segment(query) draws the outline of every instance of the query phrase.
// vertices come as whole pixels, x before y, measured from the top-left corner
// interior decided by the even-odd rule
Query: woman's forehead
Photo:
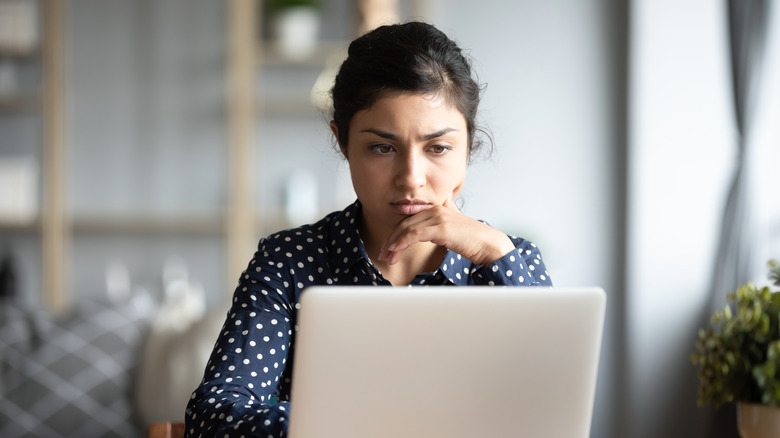
[[[435,121],[442,122],[447,119],[451,124],[461,125],[461,121],[465,125],[465,118],[456,106],[452,105],[440,94],[427,94],[403,92],[396,92],[387,94],[379,98],[369,107],[355,113],[352,122],[368,122],[388,124],[395,122],[403,122],[417,124]]]

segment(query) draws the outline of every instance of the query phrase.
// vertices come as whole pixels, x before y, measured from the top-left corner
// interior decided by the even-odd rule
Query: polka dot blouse
[[[232,306],[207,364],[203,381],[192,395],[186,410],[186,434],[191,437],[286,437],[296,321],[300,295],[306,287],[314,285],[390,285],[368,258],[357,227],[361,207],[357,201],[343,211],[332,213],[317,223],[279,233],[260,240],[256,253],[241,277],[233,298]],[[519,285],[536,286],[552,284],[538,249],[530,241],[510,236],[517,248],[489,266],[479,266],[451,251],[447,252],[443,262],[435,271],[417,275],[410,285]]]

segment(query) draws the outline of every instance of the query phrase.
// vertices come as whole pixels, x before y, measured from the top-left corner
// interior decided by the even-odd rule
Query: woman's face
[[[363,207],[363,218],[371,230],[376,223],[386,232],[391,232],[399,222],[408,216],[455,198],[460,191],[465,179],[468,154],[467,125],[464,116],[440,96],[399,93],[380,98],[371,108],[355,113],[349,127],[349,144],[341,146],[349,164],[354,189]]]

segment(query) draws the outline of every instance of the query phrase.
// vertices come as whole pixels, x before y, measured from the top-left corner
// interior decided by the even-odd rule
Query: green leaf
[[[697,374],[700,383],[698,400],[699,404],[711,404],[715,406],[735,400],[780,405],[780,337],[780,291],[773,292],[767,287],[758,288],[752,283],[748,283],[727,294],[729,303],[711,317],[711,327],[699,328],[694,350],[689,356],[691,363],[697,367]],[[780,285],[780,264],[771,260],[770,278]]]

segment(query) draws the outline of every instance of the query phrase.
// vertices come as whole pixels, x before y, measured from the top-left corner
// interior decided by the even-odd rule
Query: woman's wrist
[[[488,228],[490,232],[481,246],[483,251],[478,260],[473,260],[471,261],[479,265],[486,266],[490,265],[515,249],[514,243],[511,240],[507,235],[485,224],[484,226]]]

